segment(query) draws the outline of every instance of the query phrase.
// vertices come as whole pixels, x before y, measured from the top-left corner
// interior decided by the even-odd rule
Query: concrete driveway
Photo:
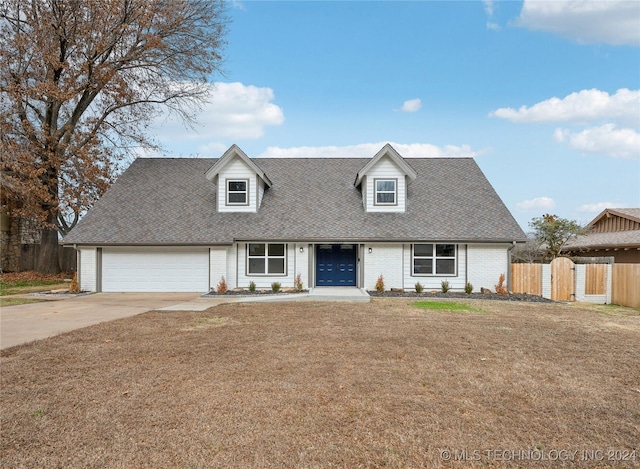
[[[65,332],[103,322],[131,316],[153,310],[176,311],[202,311],[223,303],[240,302],[289,301],[328,301],[367,302],[371,299],[364,289],[352,287],[323,287],[311,289],[309,293],[297,293],[293,295],[259,295],[255,297],[202,297],[200,293],[99,293],[33,303],[0,308],[0,349],[50,337]]]
[[[152,310],[203,310],[220,303],[215,301],[201,299],[199,293],[98,293],[56,300],[0,308],[0,345],[1,349],[45,338],[76,329],[107,321],[135,315]]]

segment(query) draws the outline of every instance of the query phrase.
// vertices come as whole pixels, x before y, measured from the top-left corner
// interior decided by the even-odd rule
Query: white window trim
[[[245,269],[247,277],[278,277],[287,276],[287,272],[288,266],[287,262],[288,246],[286,243],[255,243],[247,243],[246,248],[246,267]],[[250,259],[264,259],[265,263],[265,273],[249,273],[249,263]],[[284,259],[284,271],[281,273],[269,273],[268,271],[269,259]],[[265,256],[250,256],[250,244],[257,244],[264,245],[265,249]],[[269,245],[282,245],[284,249],[284,255],[281,256],[269,255]]]
[[[373,199],[374,205],[379,206],[398,206],[398,178],[375,178],[373,181]],[[391,180],[394,184],[394,191],[378,191],[377,186],[377,182],[386,182]],[[377,197],[378,193],[384,194],[393,193],[394,195],[394,202],[378,202]]]
[[[411,271],[413,277],[458,277],[458,245],[453,243],[414,243],[412,246]],[[433,273],[436,269],[436,261],[439,259],[454,259],[454,273],[447,273],[443,274]],[[415,273],[415,266],[414,262],[416,258],[421,259],[432,259],[432,273]],[[454,256],[436,256],[437,245],[447,245],[450,244],[454,246]],[[432,245],[432,256],[415,256],[415,245]]]
[[[228,179],[225,181],[226,187],[226,196],[225,205],[230,206],[248,206],[249,202],[250,186],[249,179]],[[239,194],[237,193],[245,193],[245,202],[229,202],[229,193]],[[246,185],[246,191],[230,191],[229,188],[230,183],[234,183],[237,182],[244,182]]]

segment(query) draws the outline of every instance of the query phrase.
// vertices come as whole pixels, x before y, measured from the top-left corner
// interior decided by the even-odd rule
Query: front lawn
[[[83,329],[2,352],[0,419],[2,434],[0,460],[3,467],[152,467],[156,468],[301,467],[532,467],[583,466],[589,457],[598,458],[590,467],[638,467],[640,424],[640,314],[636,310],[595,308],[585,305],[545,304],[485,301],[469,304],[474,311],[419,307],[411,300],[374,300],[368,304],[336,303],[245,303],[221,305],[202,312],[152,312]]]
[[[68,288],[70,283],[64,281],[65,278],[69,278],[69,274],[49,275],[44,275],[31,271],[14,273],[6,273],[0,274],[0,296],[23,294],[46,291],[57,289]]]

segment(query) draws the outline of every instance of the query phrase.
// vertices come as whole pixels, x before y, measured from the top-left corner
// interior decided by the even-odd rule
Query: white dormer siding
[[[240,157],[236,157],[227,163],[218,176],[217,198],[218,202],[218,212],[256,212],[258,207],[258,179],[256,174]],[[228,194],[228,181],[247,181],[247,200],[246,204],[240,204],[229,201]]]
[[[405,212],[406,208],[406,195],[407,189],[405,173],[387,156],[384,156],[368,171],[364,179],[362,190],[364,205],[367,212]],[[379,203],[376,188],[376,181],[395,181],[395,201],[392,203]],[[381,186],[387,184],[378,184]]]
[[[217,185],[217,212],[257,212],[261,204],[264,193],[272,184],[270,180],[266,175],[235,143],[224,154],[218,161],[205,172],[206,179]]]

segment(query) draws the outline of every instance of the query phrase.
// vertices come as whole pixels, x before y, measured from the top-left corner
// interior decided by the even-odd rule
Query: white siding
[[[219,212],[257,212],[257,206],[258,192],[257,175],[238,157],[236,157],[226,165],[218,176],[218,189],[217,206]],[[249,205],[226,205],[226,198],[227,180],[249,180]]]
[[[258,209],[261,205],[265,190],[265,184],[262,178],[257,178],[258,180]]]
[[[296,244],[292,243],[287,243],[287,255],[286,262],[287,268],[286,275],[247,275],[246,263],[247,259],[246,247],[246,243],[238,243],[237,256],[237,266],[238,287],[244,288],[248,288],[250,282],[254,281],[257,289],[271,289],[272,282],[280,282],[282,287],[293,287],[296,273],[296,267],[295,263],[296,259]]]
[[[303,288],[307,290],[310,286],[309,279],[309,262],[310,250],[307,243],[300,243],[295,245],[294,244],[295,266],[294,280],[295,282],[295,277],[299,272],[301,275],[301,279],[303,283]],[[303,252],[301,254],[300,250],[301,246],[303,248]]]
[[[406,179],[404,174],[388,156],[382,158],[368,171],[363,183],[363,195],[366,199],[366,212],[404,212],[406,204]],[[397,205],[375,205],[374,179],[397,179]]]
[[[237,251],[238,247],[234,243],[234,245],[227,248],[227,284],[229,289],[238,288],[237,267]]]
[[[374,290],[378,277],[383,274],[384,283],[386,291],[392,288],[403,288],[403,244],[365,244],[363,252],[360,253],[364,266],[364,288],[370,290]],[[373,249],[371,253],[367,252],[369,248]]]
[[[217,248],[211,248],[209,253],[210,273],[210,289],[217,289],[218,284],[224,276],[228,288],[231,289],[229,273],[227,267],[228,255],[227,248],[223,247],[219,247]]]
[[[483,287],[495,291],[495,286],[498,282],[500,274],[505,274],[506,278],[509,274],[510,266],[508,260],[508,254],[509,244],[469,244],[467,249],[468,261],[468,281],[474,286],[474,292],[478,292]]]
[[[408,291],[415,291],[415,284],[418,282],[423,286],[425,291],[430,291],[435,290],[440,291],[442,286],[442,281],[448,281],[451,289],[456,290],[463,291],[466,283],[466,269],[467,261],[465,245],[461,244],[456,245],[457,249],[457,258],[456,275],[452,276],[418,276],[413,274],[412,245],[406,244],[404,250],[404,288]],[[432,244],[426,240],[424,243],[417,244]]]
[[[79,261],[80,263],[79,268],[80,286],[81,290],[95,292],[97,287],[96,283],[97,279],[97,250],[94,246],[93,248],[79,248]]]

